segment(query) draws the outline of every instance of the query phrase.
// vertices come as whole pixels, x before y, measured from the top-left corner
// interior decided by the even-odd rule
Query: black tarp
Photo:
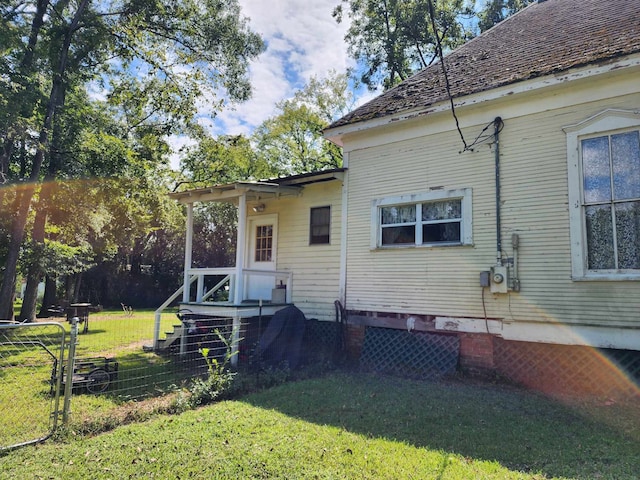
[[[255,354],[255,360],[262,364],[273,366],[277,366],[285,364],[290,368],[294,368],[298,366],[301,356],[301,350],[302,342],[305,330],[306,320],[303,312],[294,306],[288,306],[274,314],[259,341]]]

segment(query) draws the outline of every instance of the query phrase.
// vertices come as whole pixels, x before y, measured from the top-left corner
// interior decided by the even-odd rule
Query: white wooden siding
[[[359,133],[350,146],[348,136],[344,146],[349,152],[347,251],[347,308],[353,310],[405,313],[454,317],[485,318],[478,274],[496,264],[494,154],[488,145],[480,145],[474,152],[458,153],[463,148],[456,130],[427,135],[429,116],[422,119],[425,133],[407,139],[405,130],[398,142],[378,145],[373,132],[369,132],[372,147],[366,147],[368,133]],[[561,127],[579,122],[607,108],[640,108],[640,93],[592,102],[590,88],[602,90],[602,84],[585,85],[580,96],[582,104],[548,110],[550,97],[540,102],[540,95],[525,101],[522,111],[531,112],[537,102],[547,110],[519,116],[516,106],[502,103],[494,107],[487,105],[482,112],[487,121],[464,129],[465,138],[470,141],[497,115],[504,119],[504,128],[500,135],[500,144],[503,253],[512,257],[511,233],[520,235],[519,266],[521,292],[495,296],[487,290],[484,294],[486,316],[512,321],[613,326],[640,326],[640,281],[576,282],[571,280],[571,263],[567,187],[566,136]],[[473,189],[473,246],[418,248],[370,249],[371,201],[381,197],[427,192],[433,187]],[[479,115],[477,111],[466,118],[462,109],[459,113],[462,125]],[[608,85],[609,91],[615,95],[616,85]],[[417,132],[415,121],[410,128]]]
[[[288,197],[277,200],[265,201],[266,207],[264,213],[278,213],[278,236],[277,269],[293,271],[293,303],[302,310],[307,318],[316,318],[322,320],[335,320],[334,301],[339,298],[340,249],[342,200],[342,181],[330,181],[305,186],[300,197]],[[331,216],[330,245],[309,245],[310,208],[330,205]]]

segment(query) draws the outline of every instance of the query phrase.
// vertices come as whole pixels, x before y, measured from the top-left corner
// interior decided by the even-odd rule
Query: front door
[[[277,235],[277,215],[262,215],[248,218],[248,236],[247,269],[275,271],[276,267]],[[248,273],[245,278],[245,290],[247,299],[256,300],[271,300],[272,290],[275,286],[275,277],[271,275],[265,276]]]

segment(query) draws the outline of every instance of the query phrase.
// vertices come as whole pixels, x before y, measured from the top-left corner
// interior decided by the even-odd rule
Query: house
[[[346,310],[349,351],[356,358],[372,345],[366,341],[375,331],[458,340],[460,368],[483,375],[498,375],[547,392],[636,393],[640,373],[640,4],[626,0],[545,0],[531,5],[444,57],[445,76],[439,61],[335,122],[325,132],[325,137],[343,148],[345,168],[253,183],[243,182],[171,194],[192,212],[194,202],[232,202],[238,206],[238,248],[234,267],[194,269],[191,264],[190,236],[193,231],[189,225],[181,306],[200,315],[232,317],[236,331],[243,319],[256,315],[256,308],[268,315],[289,304],[296,304],[308,317],[334,321],[334,301],[339,299]],[[212,302],[213,292],[228,287],[228,299]],[[161,342],[157,326],[154,344]],[[401,342],[386,350],[404,348]]]
[[[541,390],[583,389],[592,393],[604,392],[604,383],[638,392],[616,366],[626,363],[640,380],[640,97],[640,3],[626,0],[540,0],[449,54],[444,60],[446,79],[439,61],[333,123],[324,134],[344,150],[346,283],[344,288],[351,338],[363,337],[367,328],[412,329],[459,336],[461,367],[472,371],[498,374]]]

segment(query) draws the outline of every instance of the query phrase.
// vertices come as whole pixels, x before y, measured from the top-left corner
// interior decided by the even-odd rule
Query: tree
[[[347,14],[351,21],[345,37],[349,53],[363,70],[360,76],[360,81],[373,91],[380,85],[385,89],[389,89],[418,70],[427,66],[435,60],[439,42],[444,49],[456,47],[471,37],[471,32],[467,31],[458,20],[461,15],[473,15],[472,9],[466,5],[464,0],[440,0],[436,5],[435,0],[342,0],[333,12],[333,16],[339,24]],[[429,15],[431,1],[435,7],[435,21],[439,32],[433,32]]]
[[[126,120],[128,136],[138,129],[156,137],[191,127],[197,101],[204,96],[212,100],[216,108],[222,108],[225,96],[234,101],[246,99],[251,92],[246,74],[248,61],[258,55],[264,47],[260,37],[249,30],[246,19],[241,16],[237,1],[143,0],[92,2],[88,0],[16,0],[4,3],[0,8],[3,29],[2,38],[8,42],[2,47],[0,64],[7,69],[0,79],[0,113],[3,121],[0,130],[0,181],[10,184],[26,178],[32,187],[17,189],[14,195],[2,283],[0,290],[0,318],[11,318],[13,293],[19,252],[23,241],[32,199],[42,178],[42,166],[47,160],[57,115],[64,107],[66,92],[75,82],[85,86],[90,80],[103,82],[111,103]],[[39,132],[37,138],[27,139],[31,131]]]
[[[216,138],[205,136],[201,137],[196,147],[191,148],[181,161],[181,167],[189,177],[188,183],[193,187],[228,183],[241,180],[254,180],[263,179],[273,175],[277,172],[267,164],[253,149],[248,138],[241,135],[232,136],[224,135]]]
[[[295,93],[293,97],[277,104],[278,114],[268,119],[255,130],[253,137],[257,152],[264,160],[281,174],[289,174],[304,173],[342,166],[342,153],[340,148],[324,139],[321,132],[334,120],[345,114],[353,105],[353,93],[348,87],[348,79],[346,74],[341,74],[331,71],[323,80],[313,76],[305,87]]]
[[[479,21],[478,25],[482,33],[502,21],[511,15],[522,9],[535,1],[536,0],[487,0],[484,6],[478,14]]]

